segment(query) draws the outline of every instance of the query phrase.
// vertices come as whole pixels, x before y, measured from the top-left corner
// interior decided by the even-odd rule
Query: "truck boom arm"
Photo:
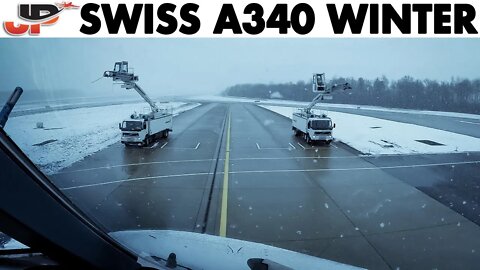
[[[324,93],[320,93],[313,99],[305,109],[304,111],[308,114],[311,113],[311,109],[318,103],[325,98],[324,97],[324,96],[328,95]],[[343,90],[351,89],[351,86],[347,83],[343,84],[338,84],[340,85],[335,84],[329,88],[326,92],[329,93],[341,88]]]
[[[133,73],[129,73],[128,64],[128,61],[116,62],[114,66],[114,71],[105,71],[102,77],[112,78],[114,82],[117,81],[122,81],[122,88],[131,89],[135,89],[140,96],[149,104],[153,112],[158,112],[159,110],[155,103],[136,82],[138,80],[138,76],[134,75]]]
[[[159,111],[159,109],[156,105],[154,101],[147,95],[139,85],[134,82],[126,82],[121,86],[127,89],[135,89],[140,96],[149,104],[152,110],[152,111],[157,112]]]
[[[312,108],[318,103],[322,100],[323,100],[323,98],[325,94],[321,93],[322,94],[318,94],[309,104],[305,109],[305,112],[309,114],[310,113]]]

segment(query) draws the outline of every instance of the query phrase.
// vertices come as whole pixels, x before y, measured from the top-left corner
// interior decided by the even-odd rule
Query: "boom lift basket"
[[[328,94],[331,92],[327,89],[325,79],[325,73],[317,73],[319,74],[314,74],[312,80],[312,88],[313,92],[324,93],[324,94]]]

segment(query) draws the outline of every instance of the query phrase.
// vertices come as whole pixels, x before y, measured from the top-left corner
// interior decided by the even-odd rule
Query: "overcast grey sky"
[[[276,83],[303,80],[308,80],[313,72],[327,72],[327,79],[336,76],[374,78],[384,75],[395,80],[406,75],[422,79],[450,80],[451,77],[470,78],[479,78],[480,66],[480,39],[474,39],[7,39],[1,39],[0,44],[0,90],[11,91],[15,86],[19,85],[26,89],[56,90],[61,89],[76,89],[85,91],[85,95],[105,93],[113,93],[111,80],[104,79],[94,84],[90,82],[101,76],[104,70],[112,69],[115,61],[127,60],[140,77],[140,83],[151,95],[190,94],[216,94],[231,85],[239,83]]]

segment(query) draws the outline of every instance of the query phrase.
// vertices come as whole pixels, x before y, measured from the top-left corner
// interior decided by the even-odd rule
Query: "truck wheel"
[[[308,145],[309,143],[310,145],[311,141],[309,134],[304,134],[304,139]]]
[[[169,134],[169,131],[168,130],[164,130],[163,132],[163,136],[161,137],[165,138],[168,138]]]
[[[293,130],[294,136],[299,136],[300,134],[299,130],[295,128]]]
[[[328,145],[331,145],[329,144],[333,141],[330,140],[328,140],[324,142]]]

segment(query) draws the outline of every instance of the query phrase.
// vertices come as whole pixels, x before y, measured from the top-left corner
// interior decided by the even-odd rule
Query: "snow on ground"
[[[430,111],[424,110],[403,109],[397,108],[388,108],[376,106],[346,104],[324,103],[322,104],[317,104],[316,107],[329,108],[343,108],[363,110],[392,112],[399,113],[419,114],[451,117],[466,118],[480,120],[480,115],[476,114],[461,113],[455,112]],[[254,103],[268,105],[285,106],[304,107],[310,103],[308,102],[294,101],[290,100],[274,99],[255,99],[239,97],[221,96],[198,96],[189,98],[189,100],[196,101],[238,102],[247,103]]]
[[[361,152],[367,154],[377,155],[384,154],[408,154],[419,153],[423,154],[480,151],[480,139],[455,133],[421,126],[357,115],[330,111],[326,114],[331,117],[336,126],[333,133],[336,140],[347,144]],[[276,106],[260,106],[287,117],[291,118],[296,108]],[[432,146],[416,141],[417,140],[428,140],[443,144]],[[318,113],[325,111],[314,110]]]
[[[403,109],[397,108],[388,108],[376,106],[363,105],[345,104],[325,103],[317,104],[316,107],[329,108],[340,108],[353,109],[375,111],[389,112],[400,113],[417,114],[453,117],[475,119],[480,120],[480,115],[476,114],[472,114],[455,112],[431,111],[425,110]],[[260,103],[266,103],[280,106],[282,105],[300,107],[304,107],[311,102],[305,102],[285,100],[275,100],[269,99],[267,100],[261,100]]]
[[[108,105],[128,103],[137,103],[142,100],[136,96],[134,97],[130,97],[121,95],[117,97],[107,96],[109,97],[95,97],[89,98],[83,97],[62,99],[56,100],[41,100],[22,102],[22,98],[15,106],[12,112],[26,112],[36,110],[49,108],[54,109],[66,107],[70,106],[85,107],[91,107],[103,105]]]
[[[141,113],[151,110],[145,102],[141,103],[127,104],[57,111],[14,117],[9,119],[5,127],[6,132],[27,155],[44,173],[51,174],[76,162],[120,140],[120,133],[118,127],[118,123],[128,118],[133,111]],[[171,108],[175,114],[192,109],[200,104],[188,104],[180,102],[171,102],[169,103],[160,103],[161,107]],[[36,128],[37,122],[43,122],[44,128]],[[43,145],[36,145],[50,140],[57,140]]]
[[[3,249],[7,250],[18,249],[25,249],[29,247],[23,244],[13,239],[12,239],[8,242],[4,244]],[[0,251],[2,249],[1,245],[0,247]]]

